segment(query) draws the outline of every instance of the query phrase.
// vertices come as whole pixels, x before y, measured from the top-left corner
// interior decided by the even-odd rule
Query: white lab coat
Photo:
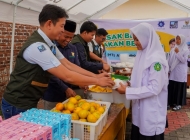
[[[132,87],[126,88],[126,97],[128,100],[132,100],[132,123],[138,127],[139,127],[140,133],[143,135],[147,136],[151,136],[158,135],[164,132],[166,123],[167,105],[167,97],[168,93],[167,89],[168,83],[168,78],[167,73],[164,68],[161,64],[162,67],[160,71],[156,71],[154,68],[155,63],[148,68],[148,69],[144,70],[142,77],[141,82],[141,87],[135,88]]]
[[[179,82],[187,82],[187,61],[189,53],[189,51],[183,51],[179,52],[175,54],[177,59],[180,61],[170,73],[169,81],[170,80],[171,80]],[[168,58],[168,62],[171,62],[172,61],[170,57]]]

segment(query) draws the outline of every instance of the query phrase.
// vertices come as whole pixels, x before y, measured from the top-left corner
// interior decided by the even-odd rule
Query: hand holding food
[[[113,80],[109,77],[101,77],[103,78],[98,78],[97,80],[97,84],[95,84],[103,87],[107,87],[105,86],[111,87],[115,84]]]
[[[64,92],[66,92],[66,96],[67,98],[76,96],[75,90],[74,92],[71,88],[66,88],[68,89]]]
[[[106,72],[103,71],[99,74],[97,74],[97,78],[105,77],[109,77],[109,74]]]
[[[114,81],[115,85],[111,88],[114,89],[116,89],[120,87],[120,83],[123,83],[121,84],[126,85],[126,82],[123,81],[119,79],[115,79]]]
[[[116,89],[120,94],[125,94],[125,93],[127,89],[126,90],[127,87],[128,86],[121,83],[119,83],[120,85],[121,86]]]

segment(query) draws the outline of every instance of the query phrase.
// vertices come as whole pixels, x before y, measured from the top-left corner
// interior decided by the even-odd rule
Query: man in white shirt
[[[104,77],[109,75],[104,73],[97,75],[85,70],[70,62],[64,57],[57,47],[52,41],[54,40],[58,40],[62,32],[64,32],[64,27],[66,19],[68,16],[65,10],[60,7],[54,5],[46,4],[39,15],[40,28],[31,35],[23,45],[17,57],[15,67],[13,71],[10,76],[10,80],[4,92],[1,106],[4,117],[6,119],[32,108],[36,107],[39,100],[43,95],[48,86],[49,80],[51,77],[53,75],[66,82],[74,85],[85,86],[90,85],[111,86],[114,84],[110,77]]]
[[[104,51],[105,51],[103,46],[102,45],[103,43],[106,39],[107,34],[108,34],[106,30],[103,28],[99,28],[96,33],[95,38],[96,39],[94,39],[88,44],[90,53],[90,57],[92,62],[99,62],[106,63],[102,58]]]

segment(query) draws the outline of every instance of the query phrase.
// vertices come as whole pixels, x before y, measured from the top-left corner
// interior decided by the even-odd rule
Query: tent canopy
[[[130,0],[0,0],[0,6],[1,10],[0,15],[0,21],[3,21],[12,22],[13,12],[13,6],[17,3],[15,2],[20,1],[19,5],[18,3],[17,14],[16,23],[20,23],[34,25],[38,25],[38,17],[39,13],[44,5],[49,4],[54,4],[64,8],[68,12],[69,16],[69,19],[73,20],[79,24],[88,19],[96,19],[111,11],[117,7]],[[160,1],[167,4],[171,6],[173,6],[188,13],[190,13],[190,0],[158,0]]]
[[[181,10],[185,11],[190,14],[190,0],[158,0],[160,1],[167,4],[177,8]]]
[[[13,53],[14,43],[14,39],[15,23],[20,23],[34,25],[38,25],[38,16],[43,6],[47,4],[54,4],[59,6],[63,8],[68,12],[69,16],[70,19],[75,21],[76,22],[77,22],[79,26],[83,21],[94,18],[99,18],[105,14],[119,6],[128,1],[129,0],[0,0],[0,10],[1,8],[0,17],[0,21],[13,22],[12,35],[11,50],[10,71],[11,73],[12,71]],[[169,5],[170,5],[187,12],[190,16],[190,0],[158,0],[160,1]],[[17,9],[16,7],[15,5],[17,5]]]
[[[17,15],[17,19],[18,23],[26,23],[28,19],[29,24],[36,25],[38,25],[37,18],[43,6],[47,4],[54,4],[59,6],[63,8],[67,11],[69,15],[69,19],[73,20],[79,24],[86,20],[90,18],[98,18],[105,14],[106,13],[114,9],[119,6],[128,1],[129,0],[20,0],[22,1],[18,4]],[[12,18],[12,13],[13,5],[15,5],[18,0],[0,0],[0,6],[2,13],[0,11],[0,20],[3,21],[10,21],[12,20],[8,20],[10,15]]]

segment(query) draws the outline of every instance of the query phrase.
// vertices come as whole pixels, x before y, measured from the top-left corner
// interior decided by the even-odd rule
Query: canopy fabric
[[[190,14],[190,0],[158,0],[160,1],[167,4],[177,8],[181,10],[185,11]]]
[[[114,9],[119,6],[128,1],[129,0],[21,0],[21,1],[18,5],[16,15],[16,23],[20,23],[34,25],[38,25],[38,16],[43,6],[47,4],[54,4],[59,6],[63,8],[67,11],[69,15],[69,19],[73,20],[79,24],[86,20],[90,18],[98,18],[102,16],[104,14]],[[14,6],[18,0],[0,0],[0,10],[1,8],[0,17],[0,21],[3,21],[12,22],[12,21]]]
[[[123,4],[129,0],[21,0],[21,1],[18,5],[17,11],[16,14],[16,23],[20,23],[34,25],[38,25],[38,17],[39,13],[44,5],[49,4],[53,4],[57,5],[66,9],[69,15],[69,19],[76,21],[79,25],[86,20],[91,19],[99,18],[110,11]],[[11,22],[12,23],[14,6],[18,0],[0,0],[0,10],[1,8],[0,17],[0,21]],[[190,0],[158,0],[160,1],[167,4],[187,12],[188,13],[190,13]]]

